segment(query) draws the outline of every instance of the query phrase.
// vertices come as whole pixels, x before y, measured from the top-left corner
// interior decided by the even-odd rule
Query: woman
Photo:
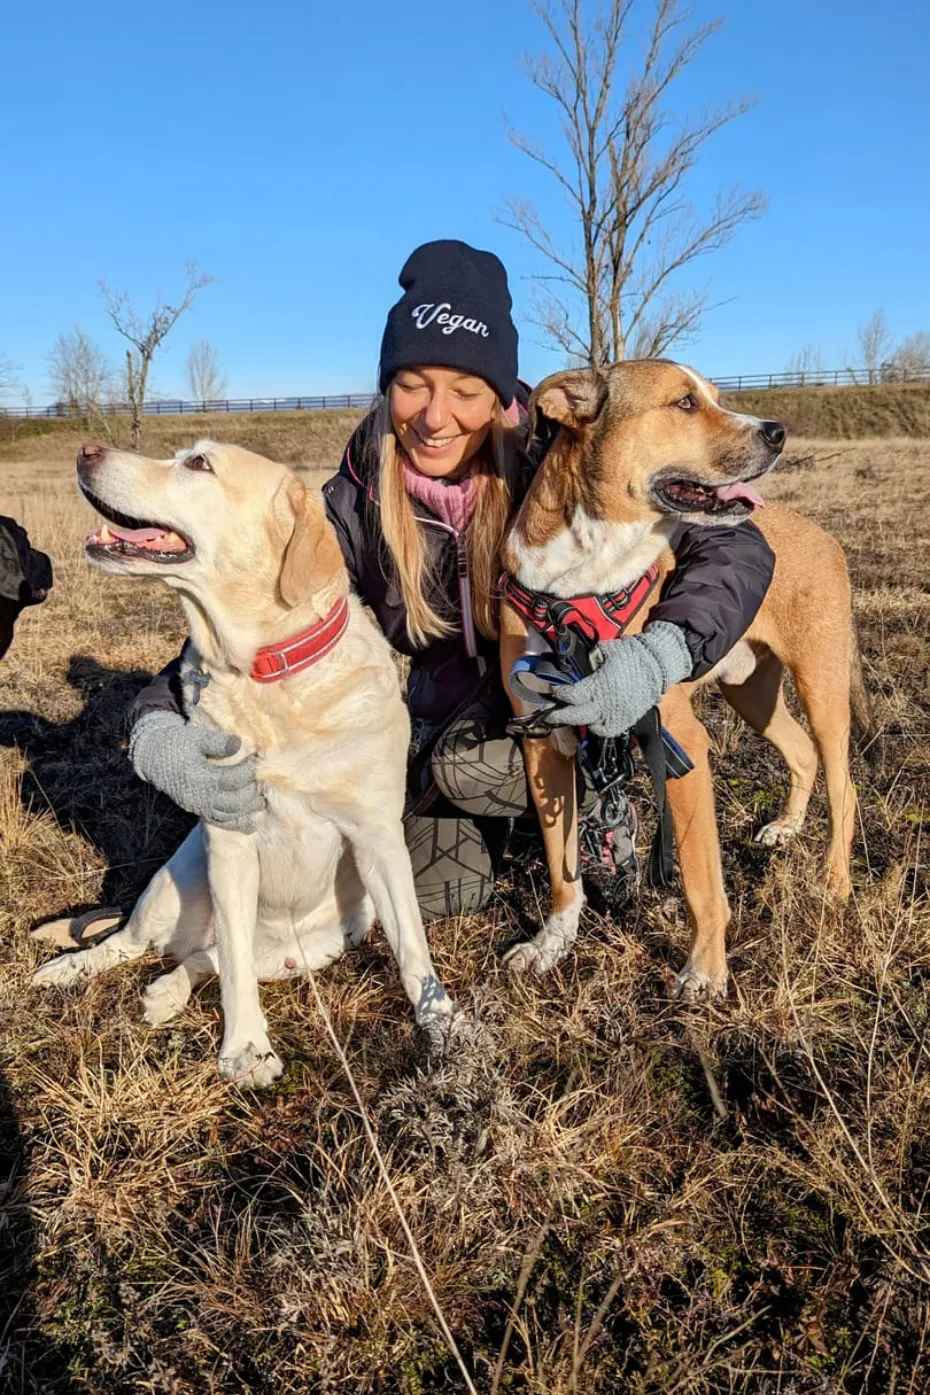
[[[354,588],[373,611],[395,650],[409,658],[408,699],[413,729],[406,828],[421,909],[426,918],[475,911],[488,901],[512,820],[531,812],[521,751],[505,730],[510,708],[498,674],[496,598],[500,543],[544,449],[527,439],[517,374],[517,342],[505,269],[497,257],[453,240],[418,247],[400,273],[403,296],[390,310],[380,352],[380,400],[351,437],[338,473],[322,491]],[[673,541],[678,563],[642,635],[609,642],[609,662],[586,682],[585,705],[604,714],[594,730],[614,736],[630,728],[673,684],[705,673],[734,645],[753,619],[771,581],[774,559],[760,532],[749,522],[735,527],[682,527]],[[212,763],[211,733],[187,727],[173,682],[176,664],[159,676],[134,703],[130,755],[137,773],[206,821],[250,829],[249,815],[263,806],[249,759],[222,769]],[[592,829],[592,810],[583,844],[610,871],[633,871],[633,822],[612,831]]]

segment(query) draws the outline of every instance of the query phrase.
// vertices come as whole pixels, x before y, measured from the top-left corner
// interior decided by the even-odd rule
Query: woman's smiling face
[[[463,373],[456,369],[423,367],[398,371],[389,388],[388,397],[392,422],[399,441],[410,462],[420,473],[435,478],[456,478],[465,473],[471,460],[485,441],[493,418],[497,397],[493,388],[481,378]]]

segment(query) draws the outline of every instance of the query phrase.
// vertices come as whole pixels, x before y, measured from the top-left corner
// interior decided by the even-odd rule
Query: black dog
[[[11,518],[0,516],[0,659],[6,653],[12,641],[15,623],[22,609],[43,602],[53,584],[52,563],[47,555],[31,547],[26,531]]]

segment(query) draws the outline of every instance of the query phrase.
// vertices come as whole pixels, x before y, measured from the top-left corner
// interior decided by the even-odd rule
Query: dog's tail
[[[859,752],[873,769],[879,764],[881,755],[879,731],[875,722],[871,700],[865,684],[857,627],[853,616],[851,623],[850,676],[850,695],[853,739]]]
[[[124,922],[125,916],[119,908],[102,907],[74,916],[68,916],[40,924],[31,931],[31,938],[38,942],[50,944],[64,949],[85,948],[110,934]]]

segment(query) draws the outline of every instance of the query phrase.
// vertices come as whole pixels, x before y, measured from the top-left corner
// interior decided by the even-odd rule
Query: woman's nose
[[[448,421],[448,408],[443,394],[436,392],[432,393],[423,413],[424,422],[431,432],[438,432]]]

